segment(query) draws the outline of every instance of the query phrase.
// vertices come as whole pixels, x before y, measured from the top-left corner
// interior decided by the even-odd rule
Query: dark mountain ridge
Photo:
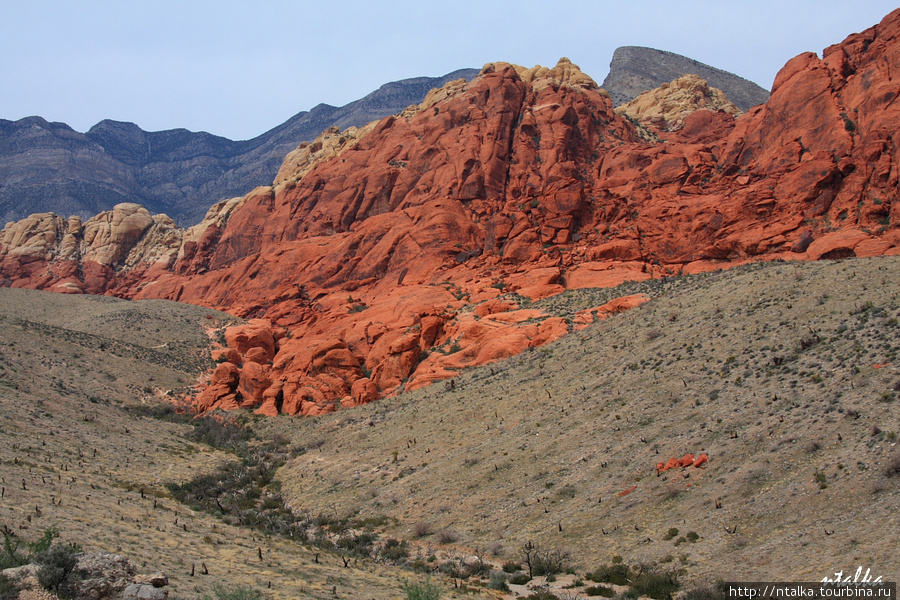
[[[626,46],[615,49],[610,66],[610,72],[601,86],[609,92],[615,107],[631,100],[643,92],[660,86],[686,74],[695,74],[707,80],[709,85],[721,89],[732,103],[743,111],[768,101],[769,92],[753,82],[728,72],[675,53],[644,47]]]
[[[49,122],[37,115],[14,121],[0,119],[0,222],[19,219],[32,213],[49,211],[86,218],[122,202],[137,202],[156,212],[166,213],[183,226],[198,222],[212,204],[224,198],[242,195],[250,188],[271,183],[285,155],[303,141],[311,141],[326,128],[356,126],[396,113],[422,100],[429,90],[458,78],[471,79],[479,72],[474,69],[461,69],[440,77],[420,77],[388,83],[362,98],[339,108],[323,103],[250,140],[234,141],[220,136],[183,129],[148,132],[133,123],[103,119],[84,134],[63,123]]]

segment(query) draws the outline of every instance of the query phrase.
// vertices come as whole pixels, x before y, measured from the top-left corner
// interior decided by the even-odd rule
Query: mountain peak
[[[728,72],[675,53],[651,48],[634,46],[623,46],[615,50],[610,65],[610,72],[601,86],[609,92],[615,106],[619,106],[633,99],[644,91],[653,89],[687,74],[695,74],[708,81],[710,85],[722,90],[729,99],[742,111],[747,111],[752,107],[765,102],[770,95],[767,91],[754,83]]]

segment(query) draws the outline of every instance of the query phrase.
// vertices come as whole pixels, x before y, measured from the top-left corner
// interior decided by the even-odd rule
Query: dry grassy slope
[[[900,577],[900,477],[885,476],[886,464],[898,454],[900,351],[900,258],[882,258],[836,262],[758,264],[723,272],[643,284],[655,300],[532,352],[459,375],[453,389],[443,384],[317,419],[273,419],[259,424],[312,449],[292,459],[281,473],[286,495],[303,509],[396,516],[402,522],[395,533],[410,538],[417,521],[458,532],[460,549],[499,543],[511,558],[525,540],[569,550],[582,568],[592,568],[618,553],[628,561],[659,560],[687,564],[690,574],[750,580],[816,579],[861,565],[891,581]],[[670,471],[657,478],[656,462],[700,451],[710,453],[708,468]],[[560,310],[616,293],[609,291],[570,292],[544,302]],[[701,536],[695,544],[662,539],[672,527]],[[438,547],[435,535],[421,538],[425,547]]]
[[[58,526],[63,541],[80,543],[85,550],[124,553],[144,572],[162,570],[170,576],[172,597],[196,598],[216,581],[264,588],[272,581],[271,598],[331,598],[335,585],[340,597],[388,599],[400,597],[400,582],[411,575],[371,564],[345,570],[339,558],[325,553],[315,565],[313,552],[282,540],[264,538],[251,531],[228,526],[212,516],[194,512],[170,499],[164,485],[210,471],[230,456],[184,439],[191,426],[139,416],[123,407],[140,403],[142,398],[191,383],[202,366],[210,364],[206,327],[228,324],[232,317],[209,309],[162,301],[127,302],[103,297],[80,297],[0,288],[0,512],[0,523],[26,539],[35,539],[47,526]],[[206,564],[211,575],[201,575],[201,562]],[[256,548],[262,548],[265,558],[260,562]],[[189,575],[193,563],[197,575]]]

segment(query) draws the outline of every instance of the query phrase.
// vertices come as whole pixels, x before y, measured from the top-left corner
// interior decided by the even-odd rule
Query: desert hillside
[[[505,562],[522,563],[522,547],[530,541],[566,556],[565,566],[581,578],[619,555],[628,564],[649,564],[678,573],[684,589],[714,577],[741,579],[816,579],[862,565],[892,581],[900,571],[894,552],[900,473],[898,387],[898,257],[853,260],[757,264],[721,272],[566,292],[533,305],[554,315],[569,314],[619,296],[640,293],[652,298],[638,308],[598,321],[541,348],[463,373],[444,383],[322,417],[273,419],[233,412],[261,445],[275,441],[284,464],[262,491],[264,499],[280,492],[308,539],[300,544],[284,532],[240,526],[230,491],[219,497],[226,512],[175,501],[188,486],[242,459],[195,436],[196,423],[177,419],[154,401],[188,383],[208,359],[212,343],[205,330],[230,324],[225,314],[180,304],[71,296],[24,290],[0,290],[3,368],[0,387],[3,409],[0,522],[25,540],[52,526],[88,551],[119,552],[146,571],[166,571],[176,597],[197,597],[215,582],[249,585],[276,598],[329,598],[336,584],[346,597],[398,598],[401,582],[431,570],[448,598],[459,592],[460,575],[481,559],[493,566],[465,584],[481,592]],[[387,560],[375,550],[323,549],[315,522],[342,532],[348,525],[382,545],[391,538],[409,546],[405,558]],[[688,454],[709,456],[705,465],[656,469]]]
[[[228,587],[247,586],[274,599],[331,598],[336,585],[341,597],[387,600],[399,597],[404,580],[422,577],[410,571],[400,572],[372,562],[345,567],[339,554],[229,523],[174,500],[168,488],[241,464],[233,449],[209,446],[215,437],[195,435],[196,422],[176,414],[171,403],[211,362],[209,333],[234,322],[230,315],[194,306],[163,301],[130,302],[104,297],[75,297],[29,290],[0,289],[0,410],[4,420],[0,432],[0,531],[21,551],[53,527],[60,532],[59,544],[78,544],[86,553],[107,552],[121,555],[132,562],[140,573],[164,572],[168,577],[170,598],[200,598],[218,584]]]
[[[439,586],[445,597],[515,597],[549,584],[561,598],[590,593],[671,600],[671,592],[714,579],[813,580],[862,567],[896,581],[900,487],[898,335],[900,246],[899,154],[900,9],[828,49],[791,58],[776,78],[769,100],[741,114],[721,91],[698,77],[679,78],[615,110],[608,93],[566,57],[552,67],[489,63],[471,80],[452,80],[400,113],[359,127],[331,128],[288,154],[273,182],[211,207],[202,222],[187,229],[135,203],[122,203],[89,219],[37,212],[0,230],[0,394],[6,426],[0,429],[0,509],[6,561],[16,540],[33,544],[52,525],[71,543],[132,556],[140,568],[165,570],[176,595],[200,599],[214,583],[245,584],[272,598],[397,598],[406,581]],[[709,589],[686,600],[716,600]]]
[[[279,475],[294,506],[329,505],[349,514],[383,514],[399,520],[396,534],[414,537],[419,523],[427,523],[433,533],[420,541],[434,547],[440,531],[453,530],[464,547],[486,549],[498,544],[512,558],[528,540],[570,552],[574,563],[588,570],[618,554],[630,562],[652,561],[685,567],[692,576],[745,580],[816,580],[863,565],[891,580],[900,574],[896,553],[900,494],[900,367],[900,285],[897,280],[898,257],[805,264],[770,263],[743,267],[727,272],[656,280],[615,292],[644,291],[653,300],[520,356],[462,373],[450,382],[300,424],[275,419],[265,425],[314,450],[291,460]],[[560,310],[602,302],[607,295],[582,289],[536,303],[538,307]],[[687,455],[710,457],[707,464],[657,472],[657,465]],[[696,542],[679,543],[690,531],[700,535]]]

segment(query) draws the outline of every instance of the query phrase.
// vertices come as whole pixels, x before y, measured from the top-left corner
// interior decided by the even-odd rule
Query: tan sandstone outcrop
[[[701,109],[716,112],[721,111],[736,118],[743,112],[727,99],[722,91],[708,85],[706,81],[696,75],[686,75],[656,89],[647,91],[625,104],[615,109],[617,114],[624,115],[644,125],[665,131],[674,131],[684,127],[686,116]]]

